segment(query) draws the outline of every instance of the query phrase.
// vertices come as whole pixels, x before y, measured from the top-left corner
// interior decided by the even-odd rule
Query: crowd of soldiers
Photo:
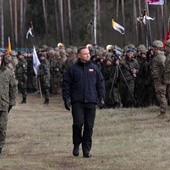
[[[164,55],[168,56],[170,52],[166,51],[161,41],[157,40],[153,42],[152,46],[148,49],[142,44],[136,47],[132,44],[127,45],[122,49],[115,45],[108,45],[104,48],[96,45],[89,44],[85,45],[89,48],[91,56],[91,61],[97,65],[100,69],[105,79],[106,98],[105,99],[105,108],[134,107],[147,107],[153,105],[160,105],[159,97],[157,98],[156,90],[154,84],[154,72],[157,72],[157,67],[152,68],[152,64],[154,56],[154,45],[159,48],[160,53],[164,56]],[[22,99],[21,103],[27,103],[27,93],[33,93],[38,92],[41,90],[43,94],[45,99],[43,104],[49,104],[50,94],[60,94],[62,86],[62,76],[66,69],[71,65],[77,61],[77,47],[73,46],[66,48],[63,43],[58,43],[57,47],[53,48],[46,45],[44,45],[36,50],[41,64],[39,68],[38,74],[37,78],[33,69],[33,56],[31,52],[27,53],[22,51],[18,52],[12,51],[10,55],[1,52],[0,55],[4,55],[6,59],[6,66],[12,69],[16,77],[16,81],[18,82],[18,90],[22,95]],[[166,97],[170,105],[170,99],[169,90],[167,90]],[[167,46],[170,45],[170,40],[167,41]],[[165,66],[165,60],[163,65]],[[160,69],[164,69],[164,67]]]

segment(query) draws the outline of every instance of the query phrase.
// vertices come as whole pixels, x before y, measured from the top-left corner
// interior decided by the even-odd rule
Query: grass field
[[[163,120],[157,120],[153,118],[159,114],[159,108],[155,106],[147,108],[119,109],[111,109],[97,110],[96,118],[93,137],[92,158],[88,159],[82,157],[82,151],[79,157],[72,157],[72,117],[70,113],[63,108],[63,104],[60,97],[52,96],[50,102],[50,106],[43,106],[43,100],[37,95],[29,95],[27,104],[19,104],[20,96],[17,97],[17,104],[10,113],[9,117],[7,133],[6,144],[3,150],[3,159],[0,160],[0,170],[63,170],[72,169],[76,170],[87,169],[94,169],[129,170],[165,170],[170,169],[170,122]],[[168,108],[168,113],[170,118],[170,108]]]

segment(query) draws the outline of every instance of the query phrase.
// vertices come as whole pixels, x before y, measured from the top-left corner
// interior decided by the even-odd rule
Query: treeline
[[[7,36],[11,37],[12,47],[29,47],[33,43],[38,46],[45,44],[52,46],[56,46],[58,42],[62,42],[67,46],[71,45],[80,46],[88,43],[92,43],[104,46],[108,44],[116,44],[121,47],[130,43],[135,44],[136,46],[142,43],[146,45],[146,43],[150,44],[153,40],[158,39],[163,40],[165,34],[168,28],[168,19],[170,12],[170,1],[166,0],[163,6],[148,5],[144,0],[78,0],[8,0],[0,0],[0,47],[7,47]],[[149,16],[156,18],[148,23],[147,30],[143,23],[137,22],[137,17],[142,14],[144,9],[146,9]],[[123,35],[113,29],[111,23],[112,18],[124,27],[125,27],[125,34]],[[35,38],[27,40],[25,36],[31,21],[33,22],[33,31]]]

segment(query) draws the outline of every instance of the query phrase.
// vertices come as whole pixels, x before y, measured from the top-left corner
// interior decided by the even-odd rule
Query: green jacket
[[[0,67],[0,111],[7,111],[9,106],[9,105],[14,106],[16,103],[16,83],[13,72],[9,69],[4,67]]]

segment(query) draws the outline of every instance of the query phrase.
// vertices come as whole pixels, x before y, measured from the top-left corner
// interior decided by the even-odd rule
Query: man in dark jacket
[[[95,117],[96,109],[96,105],[99,100],[99,106],[101,109],[104,105],[105,91],[104,83],[104,79],[98,67],[94,64],[90,62],[90,56],[89,49],[85,47],[80,47],[78,50],[78,61],[68,69],[65,73],[63,77],[63,84],[62,95],[66,109],[70,111],[70,107],[72,104],[73,127],[72,125],[73,131],[73,146],[74,144],[73,153],[74,157],[79,155],[79,145],[82,143],[83,156],[87,158],[91,157],[90,151],[92,146],[92,136]],[[82,128],[84,126],[83,136],[82,134]],[[70,102],[71,99],[71,104]]]

